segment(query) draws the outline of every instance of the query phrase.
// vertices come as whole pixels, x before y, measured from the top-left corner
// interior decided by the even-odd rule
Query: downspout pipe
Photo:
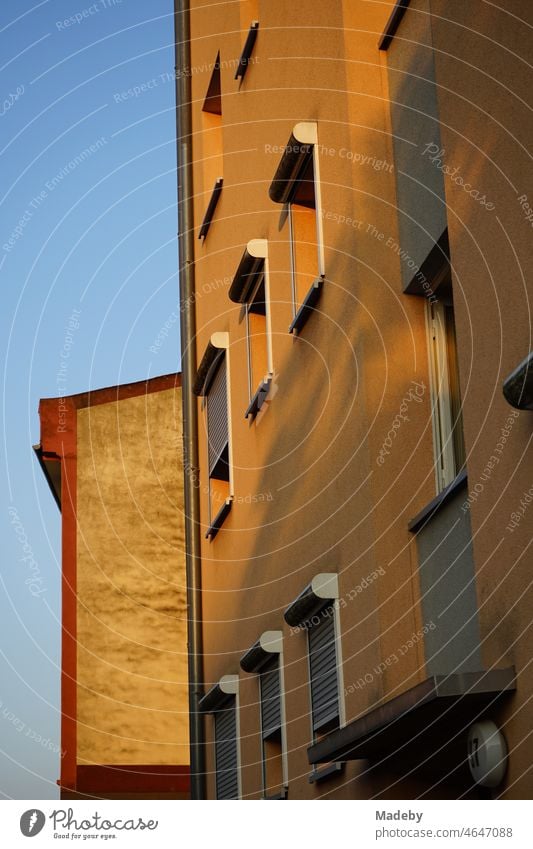
[[[196,330],[195,305],[192,152],[192,112],[190,64],[190,0],[174,0],[176,68],[177,170],[179,275],[181,328],[184,485],[187,599],[190,753],[191,765],[191,798],[197,800],[205,799],[205,743],[204,718],[197,705],[203,693],[203,648],[201,582],[201,552],[198,475],[198,427],[197,400],[192,391],[195,375],[196,355]]]

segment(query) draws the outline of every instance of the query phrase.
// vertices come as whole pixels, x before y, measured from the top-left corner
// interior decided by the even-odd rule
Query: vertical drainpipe
[[[197,402],[192,390],[195,374],[196,327],[195,323],[192,146],[191,83],[190,71],[190,0],[175,0],[176,91],[179,277],[181,328],[184,468],[184,494],[187,596],[190,752],[191,762],[191,797],[196,800],[205,798],[205,745],[203,716],[198,710],[198,703],[203,691],[200,519],[199,515]]]

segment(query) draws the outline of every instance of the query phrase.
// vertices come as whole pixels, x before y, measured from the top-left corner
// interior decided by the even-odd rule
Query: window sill
[[[345,766],[345,762],[335,762],[320,769],[315,769],[308,775],[308,781],[310,784],[317,783],[339,774],[344,771]]]
[[[321,275],[313,282],[297,312],[289,328],[289,333],[299,333],[302,328],[310,316],[315,310],[314,308],[320,297],[324,280],[324,275]]]
[[[223,183],[223,178],[219,177],[216,181],[210,198],[198,236],[199,239],[205,240],[212,222],[222,189]]]
[[[467,472],[464,468],[451,483],[434,498],[412,519],[408,523],[408,530],[413,533],[417,533],[444,505],[448,503],[458,490],[467,485]]]
[[[262,381],[251,400],[244,417],[248,419],[251,415],[252,419],[257,415],[268,395],[270,387],[270,379]]]
[[[205,538],[212,542],[220,529],[231,509],[232,505],[232,497],[226,499],[225,503],[218,512],[208,529]]]

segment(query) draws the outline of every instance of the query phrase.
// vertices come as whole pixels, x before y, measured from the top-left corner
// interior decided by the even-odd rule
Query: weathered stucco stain
[[[181,433],[181,386],[77,409],[77,551],[77,715],[78,721],[77,764],[188,764],[187,660]]]

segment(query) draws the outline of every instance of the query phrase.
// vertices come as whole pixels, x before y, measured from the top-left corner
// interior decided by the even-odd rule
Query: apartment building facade
[[[40,442],[35,448],[42,469],[61,512],[62,568],[61,659],[61,753],[59,785],[62,799],[189,798],[189,742],[187,650],[187,600],[184,551],[181,375],[174,374],[60,398],[41,399],[39,409],[41,429]]]
[[[192,795],[210,798],[528,798],[532,789],[529,729],[531,588],[530,584],[532,387],[530,298],[531,225],[527,210],[533,189],[527,142],[531,127],[530,93],[524,68],[532,58],[530,7],[518,0],[512,8],[431,0],[303,2],[246,1],[209,4],[176,0],[178,163],[189,619]]]

